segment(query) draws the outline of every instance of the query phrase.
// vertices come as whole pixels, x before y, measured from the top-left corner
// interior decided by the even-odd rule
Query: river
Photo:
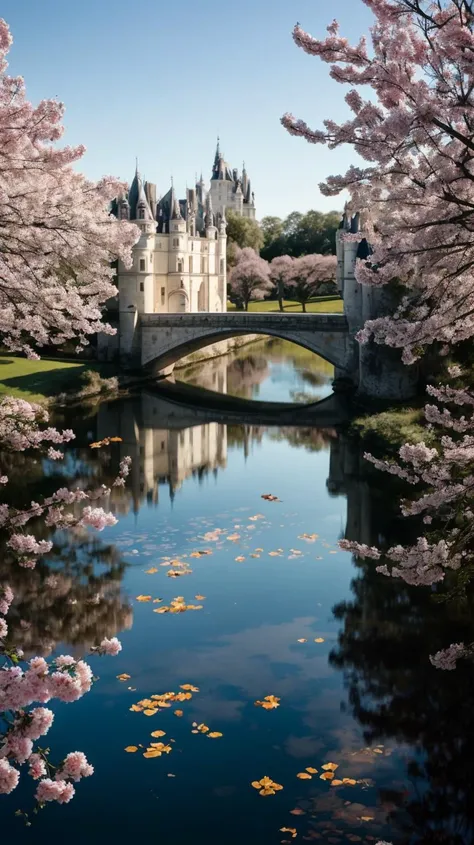
[[[2,800],[2,842],[41,845],[55,839],[73,845],[139,840],[172,845],[269,845],[300,840],[323,843],[471,843],[474,839],[472,788],[473,678],[466,668],[445,674],[430,666],[428,655],[451,642],[474,637],[471,608],[436,605],[428,591],[407,587],[375,573],[373,562],[362,565],[337,547],[342,536],[366,542],[403,540],[404,522],[397,519],[394,493],[386,477],[368,471],[352,440],[340,431],[202,422],[197,414],[193,425],[177,407],[171,417],[160,394],[147,390],[73,417],[77,437],[62,466],[18,455],[8,460],[13,496],[21,500],[27,478],[32,499],[67,482],[85,485],[112,481],[122,456],[132,455],[133,467],[126,490],[114,489],[108,504],[120,521],[100,534],[57,532],[53,552],[33,571],[7,573],[16,596],[10,627],[26,655],[68,653],[78,656],[105,636],[119,635],[124,649],[117,658],[89,658],[98,682],[80,702],[59,706],[47,740],[53,760],[72,750],[82,749],[95,767],[95,775],[77,784],[76,797],[68,806],[48,806],[27,829],[13,811],[31,804],[31,781]],[[176,374],[190,384],[261,401],[314,401],[331,393],[331,367],[316,357],[284,342],[268,340]],[[266,777],[281,787],[262,795],[252,784]],[[108,435],[123,441],[94,451],[89,444]],[[143,756],[151,741],[166,743],[161,757]],[[185,613],[160,612],[178,598]],[[185,693],[175,701],[151,698],[167,692]]]

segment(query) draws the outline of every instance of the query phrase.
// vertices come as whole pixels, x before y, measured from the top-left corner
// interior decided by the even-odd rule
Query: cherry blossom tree
[[[0,19],[0,338],[6,347],[35,358],[40,347],[75,338],[80,347],[87,343],[87,336],[98,331],[113,332],[101,319],[104,302],[116,294],[111,263],[119,258],[130,266],[131,248],[140,234],[135,225],[115,219],[108,211],[110,201],[124,187],[110,176],[94,185],[70,167],[83,156],[84,147],[61,147],[63,105],[47,99],[35,107],[27,101],[23,79],[8,77],[6,57],[12,40],[7,24]],[[70,752],[58,766],[51,764],[48,751],[34,745],[50,729],[54,713],[42,705],[55,698],[64,702],[74,702],[90,689],[94,678],[87,662],[62,654],[49,663],[40,655],[25,662],[23,652],[9,637],[8,613],[16,598],[10,585],[2,580],[0,587],[0,794],[10,793],[18,785],[21,767],[27,765],[29,775],[38,782],[35,794],[38,808],[51,801],[66,803],[74,796],[74,783],[94,772],[82,752]],[[0,532],[4,562],[30,570],[53,548],[53,540],[38,539],[33,532],[40,521],[48,530],[77,528],[101,530],[117,521],[98,504],[110,492],[105,486],[90,490],[63,488],[22,508],[0,503]],[[0,445],[3,451],[19,452],[34,449],[57,461],[63,457],[61,446],[75,437],[71,430],[59,431],[50,426],[46,409],[8,396],[0,402]],[[91,651],[101,655],[117,655],[122,648],[118,638],[105,636]],[[114,485],[123,486],[130,469],[130,458],[123,458]],[[0,490],[8,484],[8,477],[0,471]]]
[[[230,278],[230,285],[233,296],[243,304],[245,311],[248,311],[248,305],[251,300],[262,300],[268,295],[274,286],[274,283],[270,277],[269,265],[265,260],[260,258],[256,252],[250,247],[246,247],[238,252],[236,264],[231,273]]]
[[[288,282],[290,278],[293,265],[293,259],[290,255],[276,256],[270,263],[270,277],[276,286],[278,294],[279,309],[282,313],[284,309],[283,305],[285,294],[285,286]]]
[[[351,87],[345,98],[353,115],[340,124],[328,118],[321,128],[313,129],[303,120],[287,113],[281,120],[290,133],[333,149],[348,144],[363,160],[359,166],[352,165],[344,175],[329,177],[320,190],[331,197],[348,188],[353,206],[376,224],[370,239],[375,251],[368,262],[358,261],[356,278],[365,284],[383,285],[397,279],[405,294],[395,315],[368,321],[360,337],[403,349],[403,361],[411,363],[431,344],[451,345],[474,335],[474,163],[474,94],[472,55],[474,47],[474,3],[470,0],[362,0],[374,14],[370,50],[364,36],[353,46],[341,35],[336,21],[329,25],[327,38],[314,38],[297,25],[292,37],[305,52],[330,64],[330,77]]]
[[[0,334],[3,344],[13,351],[23,351],[34,357],[36,348],[46,344],[59,344],[74,337],[81,346],[87,343],[87,336],[98,331],[112,333],[111,327],[102,323],[102,304],[116,294],[111,263],[119,257],[130,266],[132,245],[139,239],[138,227],[126,221],[118,221],[108,212],[108,204],[124,187],[115,179],[107,176],[95,185],[70,166],[80,160],[85,151],[85,147],[59,147],[57,143],[63,133],[64,105],[53,100],[44,100],[35,107],[26,98],[25,85],[22,77],[8,77],[6,57],[12,40],[7,24],[0,19]]]
[[[474,334],[474,70],[474,2],[470,0],[362,0],[375,14],[370,51],[364,37],[353,47],[341,36],[335,20],[328,28],[328,36],[320,41],[296,26],[293,37],[300,48],[330,64],[333,80],[353,85],[345,99],[354,116],[341,124],[326,119],[323,129],[311,129],[306,122],[287,113],[281,120],[291,134],[335,148],[347,143],[366,162],[366,166],[351,166],[345,175],[329,177],[320,189],[327,195],[335,195],[345,188],[350,191],[352,208],[362,210],[374,252],[366,261],[358,260],[355,275],[360,283],[377,286],[395,283],[404,291],[394,315],[368,321],[358,336],[362,343],[370,339],[402,349],[403,362],[410,364],[434,344],[446,354]],[[403,515],[424,520],[425,532],[413,545],[379,549],[345,541],[340,544],[360,556],[377,560],[379,573],[433,589],[445,583],[448,597],[461,597],[474,574],[474,396],[461,369],[454,367],[448,372],[453,382],[428,389],[436,404],[426,404],[425,417],[434,434],[434,444],[404,444],[396,461],[384,461],[365,455],[376,467],[398,476],[414,487],[414,497],[401,505]],[[453,643],[430,658],[436,667],[453,670],[459,657],[474,657],[474,644]],[[371,97],[364,99],[367,88],[372,89]]]
[[[306,312],[306,303],[315,295],[322,284],[335,280],[337,261],[336,256],[313,254],[293,259],[287,282],[287,286],[291,291],[292,297],[301,303],[303,312]]]

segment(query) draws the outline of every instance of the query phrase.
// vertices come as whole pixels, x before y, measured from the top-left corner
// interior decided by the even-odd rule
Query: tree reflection
[[[472,760],[474,749],[474,676],[471,665],[459,665],[457,672],[445,672],[432,668],[428,655],[453,642],[470,641],[474,638],[474,603],[471,596],[464,604],[449,605],[437,603],[435,590],[408,587],[405,583],[376,574],[374,563],[357,563],[358,574],[352,584],[353,600],[340,603],[334,609],[334,615],[343,623],[338,646],[331,654],[330,663],[344,672],[353,714],[363,727],[367,744],[373,745],[390,739],[410,746],[406,763],[407,789],[380,790],[380,800],[390,800],[396,808],[393,812],[394,841],[443,845],[465,845],[474,841],[474,779],[472,773]],[[387,507],[387,502],[398,500],[385,485],[385,490],[372,488],[372,503],[378,512],[377,529],[389,541],[400,542],[399,523]]]

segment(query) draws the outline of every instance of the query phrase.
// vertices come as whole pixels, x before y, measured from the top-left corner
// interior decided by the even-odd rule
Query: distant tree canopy
[[[236,264],[236,247],[243,249],[249,247],[259,253],[264,243],[264,237],[261,229],[257,221],[242,217],[230,210],[226,210],[227,226],[227,261],[230,268]]]
[[[284,219],[273,216],[264,217],[260,224],[260,228],[264,243],[261,249],[261,257],[269,261],[278,256],[287,255],[294,257],[316,253],[324,255],[335,254],[335,235],[341,219],[341,212],[333,211],[327,213],[311,210],[304,214],[297,212],[293,212]]]

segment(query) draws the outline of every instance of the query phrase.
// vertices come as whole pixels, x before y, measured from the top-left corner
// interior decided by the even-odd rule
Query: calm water
[[[334,431],[218,425],[174,410],[172,427],[165,399],[145,391],[139,396],[105,405],[75,424],[79,436],[61,472],[85,485],[113,479],[121,455],[133,456],[133,471],[126,491],[115,491],[109,506],[120,516],[118,525],[98,535],[57,536],[53,555],[33,572],[9,574],[17,597],[11,626],[28,655],[72,652],[78,655],[105,636],[119,635],[124,649],[117,658],[90,658],[99,682],[79,703],[58,706],[56,720],[47,740],[57,761],[70,750],[83,749],[95,767],[95,776],[78,784],[75,800],[64,807],[48,807],[27,830],[12,812],[29,804],[30,788],[2,800],[3,843],[46,843],[54,839],[73,845],[126,842],[139,837],[165,845],[271,845],[293,839],[282,827],[295,828],[299,840],[319,842],[469,843],[473,842],[472,760],[474,683],[470,672],[438,673],[428,663],[429,652],[472,635],[472,608],[445,609],[422,590],[410,590],[375,574],[373,565],[358,566],[336,546],[341,535],[372,543],[384,538],[403,541],[385,478],[366,476],[363,461],[345,436]],[[250,397],[285,401],[294,394],[326,395],[331,375],[323,361],[270,342],[202,367],[201,376],[188,372],[189,381]],[[59,485],[58,468],[17,456],[8,471],[19,497],[29,476],[32,498]],[[151,716],[129,709],[139,701],[189,684],[199,688],[190,698]],[[171,752],[153,760],[142,757],[156,730],[163,730]],[[178,597],[203,608],[173,615],[154,612]],[[261,797],[250,783],[268,776],[284,789]],[[319,777],[325,763],[337,764],[335,779],[350,778],[351,783],[334,786]],[[119,435],[124,442],[95,453],[87,444],[108,435]],[[280,707],[268,711],[254,704],[268,695],[280,697]],[[192,732],[195,722],[223,735],[215,738]],[[309,779],[297,778],[307,767],[319,770]],[[278,501],[265,501],[261,494],[277,495]],[[136,754],[123,750],[138,745]]]

